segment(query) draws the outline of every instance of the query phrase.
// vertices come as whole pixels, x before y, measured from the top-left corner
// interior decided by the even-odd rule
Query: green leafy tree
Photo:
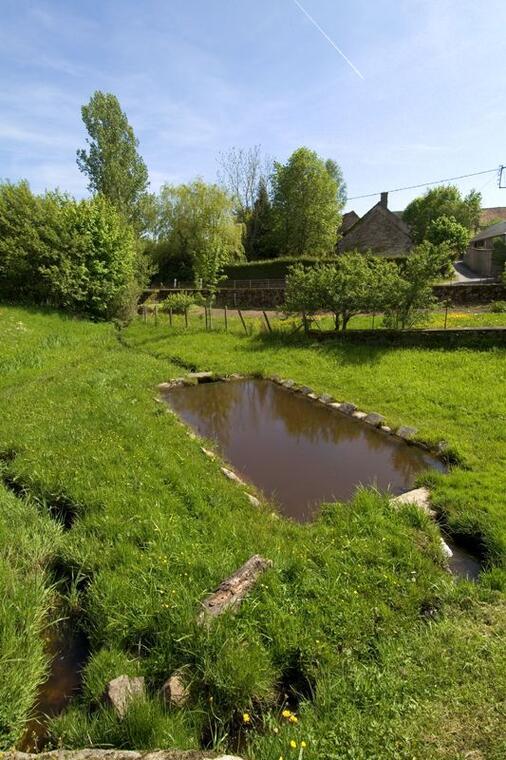
[[[391,303],[386,308],[384,322],[386,327],[405,329],[424,322],[427,318],[436,301],[432,286],[439,276],[447,258],[448,253],[446,246],[435,246],[428,241],[416,247],[406,261],[399,275],[399,279]]]
[[[306,267],[301,264],[296,264],[289,269],[287,273],[285,291],[285,312],[293,314],[302,314],[305,326],[307,326],[309,319],[322,309],[322,297],[319,273],[316,267]]]
[[[207,184],[199,179],[191,183],[177,186],[166,185],[162,187],[158,201],[158,213],[157,236],[159,241],[164,241],[166,245],[165,249],[168,254],[183,259],[187,258],[191,261],[195,281],[214,293],[221,277],[223,268],[226,264],[243,255],[242,236],[243,232],[242,225],[235,221],[233,200],[220,186]]]
[[[273,210],[275,233],[280,255],[289,255],[300,257],[305,255],[324,256],[330,254],[334,251],[337,239],[337,230],[340,225],[342,202],[338,197],[339,186],[336,178],[329,173],[325,162],[313,151],[303,147],[294,152],[286,164],[275,163],[272,181],[273,189]]]
[[[272,206],[265,181],[263,179],[260,183],[258,193],[252,210],[248,217],[246,224],[245,246],[246,257],[250,260],[259,260],[272,258],[275,251],[273,237],[273,217]]]
[[[138,151],[138,141],[118,100],[113,94],[95,91],[88,104],[82,107],[82,117],[89,135],[87,139],[88,149],[78,149],[77,154],[77,162],[80,170],[88,176],[90,192],[104,195],[125,217],[128,221],[134,223],[141,230],[146,222],[147,206],[146,192],[149,184],[147,167]]]
[[[327,159],[325,162],[325,166],[329,175],[335,180],[337,187],[337,197],[341,210],[346,205],[347,197],[347,187],[344,181],[342,169],[333,159]]]
[[[481,204],[481,194],[473,190],[464,198],[456,186],[448,185],[427,190],[425,194],[413,200],[404,211],[403,218],[410,228],[414,241],[417,245],[427,239],[430,224],[441,217],[453,218],[456,222],[464,227],[469,231],[473,231],[478,228],[479,224]]]
[[[446,244],[453,260],[464,254],[469,244],[471,233],[466,227],[458,222],[454,217],[449,217],[444,215],[432,220],[428,226],[426,236],[427,240],[435,245],[439,245]]]
[[[320,264],[306,269],[300,264],[291,269],[287,277],[285,309],[292,313],[304,313],[306,317],[315,315],[318,311],[333,313],[336,329],[346,330],[350,320],[356,314],[369,311],[381,311],[390,307],[395,301],[400,285],[399,271],[395,264],[373,256],[368,257],[358,252],[350,252],[339,257],[334,264]]]
[[[41,196],[32,194],[27,183],[23,182],[16,185],[6,183],[0,186],[0,293],[9,298],[50,305],[67,311],[82,313],[98,318],[127,317],[131,311],[137,297],[139,268],[137,246],[133,231],[115,207],[101,195],[81,202],[59,193],[47,193]]]

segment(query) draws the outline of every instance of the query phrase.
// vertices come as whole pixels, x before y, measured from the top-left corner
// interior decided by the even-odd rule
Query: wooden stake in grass
[[[212,325],[213,327],[212,320],[212,311],[211,307],[208,308],[209,318],[209,329],[212,330]]]
[[[158,306],[159,305],[155,304],[154,309],[154,321],[156,327],[158,323]]]
[[[185,327],[188,328],[188,309],[186,306],[184,310],[185,323]]]
[[[172,327],[172,307],[169,307],[169,326]]]
[[[248,335],[248,330],[244,319],[242,315],[242,313],[240,309],[237,310],[243,326],[245,331],[246,335]]]
[[[207,332],[208,328],[208,318],[207,307],[205,304],[204,309],[205,325],[205,329]]]
[[[144,323],[147,323],[147,310],[146,306],[143,306],[143,313]]]
[[[267,327],[269,332],[272,332],[272,328],[270,324],[269,320],[267,316],[266,311],[262,311]]]
[[[225,331],[228,332],[228,322],[227,311],[227,307],[225,304],[224,309],[224,319]]]

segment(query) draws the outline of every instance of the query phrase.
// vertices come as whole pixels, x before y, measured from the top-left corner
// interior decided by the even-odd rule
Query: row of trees
[[[385,326],[405,329],[423,321],[435,301],[432,286],[437,278],[447,254],[446,248],[426,242],[419,245],[408,259],[400,265],[382,258],[351,253],[343,254],[332,264],[321,264],[308,268],[296,264],[291,270],[287,278],[285,307],[288,312],[302,315],[306,325],[318,312],[333,313],[336,330],[345,330],[352,317],[362,312],[383,313]]]
[[[203,268],[209,270],[210,248],[216,250],[217,263],[223,264],[245,256],[249,260],[272,258],[280,255],[325,257],[334,254],[345,194],[341,171],[335,162],[321,159],[315,152],[305,148],[297,149],[285,164],[266,161],[257,146],[248,151],[234,149],[220,156],[220,185],[208,184],[200,180],[181,186],[165,185],[153,200],[155,222],[153,230],[153,240],[146,248],[155,261],[162,279],[168,279],[171,273],[178,272],[184,278],[188,272],[200,280]]]
[[[147,260],[157,268],[163,280],[174,270],[215,289],[225,264],[239,258],[258,259],[280,256],[324,258],[334,253],[347,192],[339,166],[305,147],[297,149],[284,164],[263,158],[259,145],[247,151],[234,149],[219,157],[219,183],[209,184],[200,179],[184,185],[164,185],[158,195],[150,193],[147,167],[139,153],[137,139],[115,95],[96,91],[81,113],[88,132],[87,146],[77,151],[77,164],[87,177],[92,200],[77,201],[59,192],[33,196],[26,183],[0,185],[0,293],[20,296],[97,316],[110,316],[126,312],[146,280]],[[428,242],[431,254],[443,245],[455,255],[465,250],[471,230],[479,223],[480,195],[474,192],[463,198],[455,187],[433,189],[409,205],[404,216],[417,243]],[[374,267],[359,260],[355,269],[365,277]]]

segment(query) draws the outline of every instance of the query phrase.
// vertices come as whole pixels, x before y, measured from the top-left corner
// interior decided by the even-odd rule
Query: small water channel
[[[302,522],[313,519],[321,503],[336,500],[349,501],[359,485],[374,486],[395,496],[409,490],[420,473],[430,468],[444,471],[444,465],[436,458],[416,446],[412,446],[315,402],[300,394],[296,394],[269,380],[247,379],[230,382],[206,383],[191,387],[179,386],[166,392],[166,399],[175,412],[201,436],[216,441],[223,457],[244,477],[262,490],[266,497],[273,500],[285,515]]]
[[[33,717],[26,726],[25,734],[19,745],[21,751],[33,753],[42,752],[48,740],[48,723],[49,719],[63,712],[73,697],[80,692],[82,684],[82,670],[87,660],[89,653],[89,647],[87,639],[81,631],[72,629],[69,624],[65,623],[50,628],[45,642],[47,655],[51,660],[49,677],[41,686],[38,693]]]

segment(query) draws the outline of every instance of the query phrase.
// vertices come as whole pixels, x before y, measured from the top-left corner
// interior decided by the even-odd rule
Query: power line
[[[401,191],[415,189],[428,186],[467,178],[486,174],[498,171],[498,168],[491,169],[482,171],[434,181],[426,182],[414,185],[392,189],[387,191],[389,193],[399,192]],[[347,201],[377,196],[381,193],[377,192],[357,196],[349,197]]]

